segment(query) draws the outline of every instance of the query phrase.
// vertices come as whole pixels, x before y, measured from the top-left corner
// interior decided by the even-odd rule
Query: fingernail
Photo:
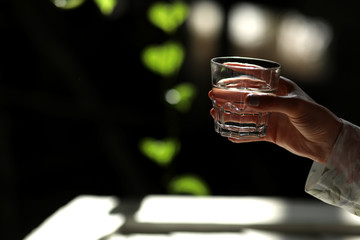
[[[259,100],[259,96],[254,94],[252,95],[248,95],[248,104],[251,106],[255,107],[259,106],[260,101]]]

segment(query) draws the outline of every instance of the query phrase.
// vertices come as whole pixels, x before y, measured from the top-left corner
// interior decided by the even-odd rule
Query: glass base
[[[237,125],[235,128],[233,125],[229,126],[224,126],[223,127],[221,123],[215,123],[215,131],[224,137],[227,137],[239,139],[254,139],[261,138],[266,136],[267,129],[267,125],[254,126],[253,124],[244,124],[241,126]]]

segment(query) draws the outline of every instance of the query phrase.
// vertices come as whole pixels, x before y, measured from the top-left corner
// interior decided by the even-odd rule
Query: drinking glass
[[[214,123],[215,131],[222,136],[240,139],[257,138],[265,137],[267,131],[269,118],[271,114],[270,112],[258,112],[248,108],[245,104],[245,99],[248,94],[275,94],[277,89],[280,76],[281,65],[273,61],[262,59],[243,57],[235,57],[218,57],[211,59],[212,98],[212,103],[214,110]]]

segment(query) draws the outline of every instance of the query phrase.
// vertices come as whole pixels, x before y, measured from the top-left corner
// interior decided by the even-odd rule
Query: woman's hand
[[[233,142],[238,143],[257,141],[266,141],[274,143],[284,148],[297,155],[309,158],[317,162],[326,163],[331,153],[337,137],[342,126],[342,121],[326,108],[316,103],[301,89],[291,80],[281,77],[279,83],[278,91],[276,95],[259,95],[251,94],[247,96],[245,102],[248,108],[261,112],[273,112],[269,120],[267,135],[259,139],[246,139],[242,140],[231,138],[228,139]],[[212,91],[209,91],[209,97],[212,98]],[[212,116],[215,109],[211,109]]]

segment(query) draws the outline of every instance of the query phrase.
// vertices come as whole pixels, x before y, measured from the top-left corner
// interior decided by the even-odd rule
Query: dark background
[[[209,113],[211,103],[207,96],[210,84],[209,58],[202,67],[192,65],[191,53],[187,54],[182,69],[173,83],[192,82],[197,88],[197,94],[190,112],[180,113],[173,110],[163,100],[164,86],[157,76],[145,68],[140,60],[141,51],[148,45],[166,41],[169,36],[151,24],[147,19],[146,12],[152,1],[128,0],[112,16],[103,16],[94,2],[89,0],[80,7],[72,10],[60,10],[50,1],[0,0],[0,215],[0,239],[20,239],[58,208],[76,196],[82,194],[115,195],[121,197],[143,196],[149,194],[168,194],[166,184],[171,177],[183,173],[192,173],[202,178],[208,185],[213,195],[236,195],[280,196],[290,198],[310,198],[303,191],[311,160],[300,158],[270,143],[233,144],[213,132],[213,123]],[[333,39],[329,48],[329,61],[326,72],[319,81],[302,81],[301,77],[284,69],[284,74],[295,81],[318,102],[326,106],[339,116],[356,124],[360,124],[360,116],[356,102],[359,83],[357,72],[359,68],[359,11],[355,1],[343,1],[335,3],[326,1],[252,1],[264,4],[279,12],[294,9],[305,15],[325,19],[333,29]],[[175,135],[181,142],[181,150],[172,164],[166,171],[140,153],[138,146],[141,139],[147,136],[160,139]],[[191,44],[185,24],[171,37],[183,43],[187,50]],[[233,55],[224,33],[215,55]],[[226,12],[236,1],[227,1],[221,4]]]

